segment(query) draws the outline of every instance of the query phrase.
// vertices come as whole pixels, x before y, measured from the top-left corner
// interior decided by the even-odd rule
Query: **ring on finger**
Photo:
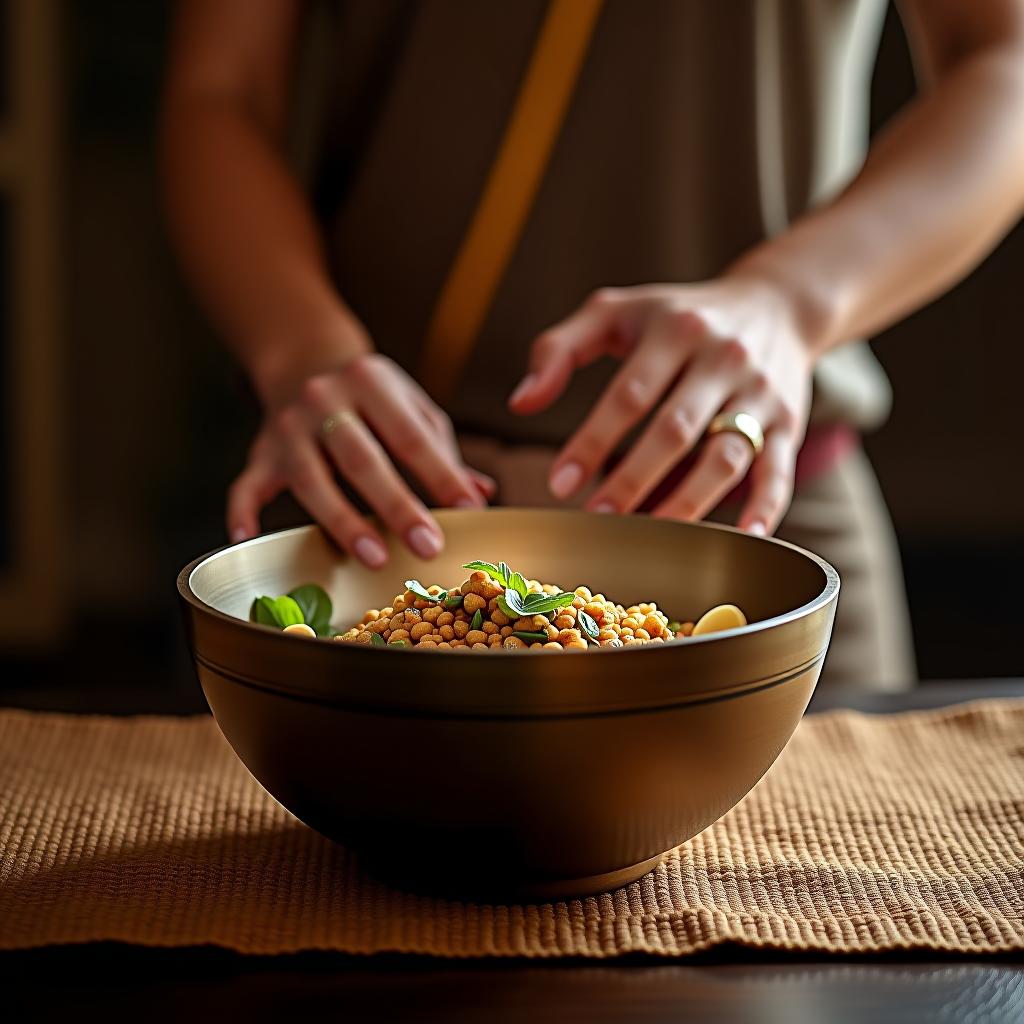
[[[329,436],[340,427],[346,424],[357,423],[359,420],[358,416],[352,410],[344,409],[336,412],[324,418],[320,426],[320,433],[325,437]]]
[[[764,447],[764,430],[759,420],[749,413],[740,411],[738,412],[723,412],[714,417],[707,429],[706,433],[708,437],[725,432],[730,432],[739,434],[745,438],[751,446],[755,456],[760,455]]]

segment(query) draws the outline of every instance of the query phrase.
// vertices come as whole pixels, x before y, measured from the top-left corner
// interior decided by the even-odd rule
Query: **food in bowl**
[[[469,577],[456,587],[445,589],[436,584],[426,587],[416,580],[405,580],[405,589],[383,608],[367,610],[359,622],[333,638],[341,642],[365,645],[409,647],[419,650],[539,650],[564,651],[663,643],[747,625],[745,614],[733,604],[716,605],[695,622],[671,620],[653,601],[625,607],[582,585],[570,592],[555,585],[524,577],[504,563],[473,561],[462,566],[471,571]],[[330,635],[330,598],[316,584],[306,584],[279,598],[258,597],[251,606],[250,619],[306,637]]]

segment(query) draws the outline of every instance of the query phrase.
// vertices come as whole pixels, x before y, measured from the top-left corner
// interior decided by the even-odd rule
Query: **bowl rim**
[[[724,641],[739,636],[750,636],[808,616],[834,601],[841,587],[840,575],[831,564],[813,552],[776,537],[754,535],[728,525],[701,521],[679,525],[737,534],[756,542],[762,542],[786,548],[807,558],[823,572],[826,584],[817,595],[804,604],[777,615],[741,626],[679,641],[688,647]],[[192,578],[201,567],[237,549],[269,543],[284,536],[318,530],[332,546],[338,547],[319,524],[311,523],[265,533],[242,541],[225,544],[193,559],[180,570],[177,579],[179,596],[196,610],[232,625],[252,628],[264,635],[286,637],[282,631],[223,612],[204,601],[192,588]],[[333,637],[301,637],[304,643],[326,644],[337,650],[375,655],[402,656],[417,653],[412,647],[353,645],[335,641]],[[664,645],[643,645],[589,649],[585,653],[589,656],[635,656],[660,651]],[[542,511],[546,514],[598,515],[577,509],[533,509],[502,505],[493,511]],[[451,519],[488,511],[484,509],[431,509],[431,514],[441,519]],[[516,657],[528,654],[532,658],[542,655],[563,656],[564,652],[503,649],[497,656]],[[602,514],[602,517],[629,521],[650,518],[639,514]],[[457,651],[440,649],[429,652],[433,657],[463,658]]]

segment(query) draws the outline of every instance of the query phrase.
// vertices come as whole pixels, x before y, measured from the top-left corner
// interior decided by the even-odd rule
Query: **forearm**
[[[263,401],[273,406],[288,398],[304,375],[338,367],[370,347],[364,331],[337,295],[328,274],[319,232],[306,199],[269,134],[235,99],[185,94],[168,96],[163,119],[162,159],[165,197],[173,238],[188,277],[210,315],[247,368]]]
[[[928,93],[916,100],[878,137],[860,174],[834,202],[805,216],[783,234],[758,246],[732,268],[732,272],[762,274],[780,282],[792,293],[812,344],[818,351],[878,331],[924,304],[963,277],[985,256],[1020,215],[1024,192],[1024,51],[1017,43],[987,49],[963,60]]]

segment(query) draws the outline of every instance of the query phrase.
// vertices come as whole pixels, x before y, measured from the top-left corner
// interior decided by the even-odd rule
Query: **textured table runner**
[[[847,953],[919,948],[973,954],[1024,949],[1024,700],[979,702],[944,711],[877,717],[842,711],[807,718],[772,771],[741,804],[640,881],[607,895],[550,904],[513,906],[463,903],[396,892],[363,873],[352,855],[303,826],[257,786],[208,718],[108,718],[0,711],[0,949],[101,940],[167,946],[210,944],[261,954],[316,949],[363,953],[398,951],[450,956],[608,956],[636,952],[679,956],[722,943]]]

